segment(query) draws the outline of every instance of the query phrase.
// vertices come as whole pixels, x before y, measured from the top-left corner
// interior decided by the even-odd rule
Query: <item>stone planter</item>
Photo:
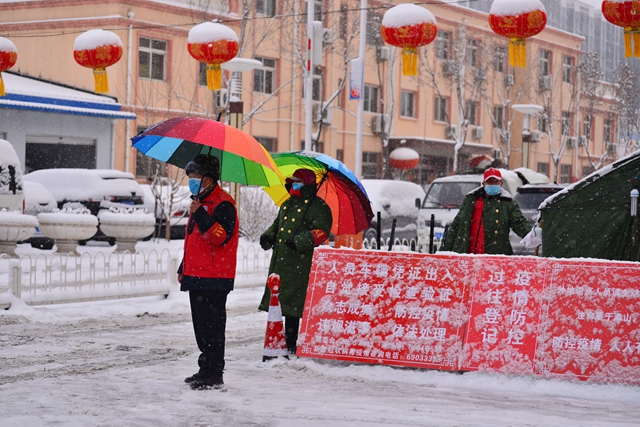
[[[71,253],[78,254],[77,250],[78,240],[85,240],[90,238],[97,232],[98,218],[88,213],[80,212],[57,212],[55,213],[42,213],[38,214],[38,219],[40,232],[47,237],[55,239],[58,253]]]
[[[16,212],[12,212],[0,211],[0,254],[6,254],[12,257],[16,256],[15,250],[17,242],[30,238],[35,232],[38,222],[35,217]]]
[[[153,214],[146,213],[141,209],[136,211],[103,211],[99,213],[100,227],[103,233],[108,236],[116,238],[117,250],[119,252],[129,251],[134,254],[136,242],[140,239],[149,236],[155,231],[155,218]]]

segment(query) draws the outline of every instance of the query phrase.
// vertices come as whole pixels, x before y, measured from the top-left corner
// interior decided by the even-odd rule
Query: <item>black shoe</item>
[[[222,389],[224,385],[223,379],[221,375],[214,377],[200,377],[191,382],[190,386],[192,390],[199,390],[218,389]]]
[[[201,377],[200,373],[198,372],[196,372],[196,373],[184,379],[184,382],[190,384]]]

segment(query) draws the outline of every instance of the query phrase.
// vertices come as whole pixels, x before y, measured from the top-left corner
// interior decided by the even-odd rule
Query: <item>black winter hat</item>
[[[210,177],[217,181],[220,179],[220,164],[218,158],[204,154],[197,154],[185,167],[185,172],[187,175],[194,174],[201,175],[204,177]]]

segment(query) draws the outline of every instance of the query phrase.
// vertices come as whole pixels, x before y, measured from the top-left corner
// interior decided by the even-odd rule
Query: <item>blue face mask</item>
[[[189,178],[188,182],[190,191],[192,194],[197,195],[201,189],[201,179],[199,178]]]
[[[490,196],[494,196],[500,194],[501,190],[501,186],[499,185],[485,185],[485,192]]]
[[[304,187],[304,183],[295,182],[293,183],[292,184],[292,189],[295,190],[299,190]]]

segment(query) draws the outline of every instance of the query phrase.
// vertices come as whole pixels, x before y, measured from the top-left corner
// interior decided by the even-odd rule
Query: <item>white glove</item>
[[[520,243],[525,245],[526,248],[534,248],[541,245],[543,243],[542,242],[541,238],[537,235],[535,225],[530,232],[522,239]]]

